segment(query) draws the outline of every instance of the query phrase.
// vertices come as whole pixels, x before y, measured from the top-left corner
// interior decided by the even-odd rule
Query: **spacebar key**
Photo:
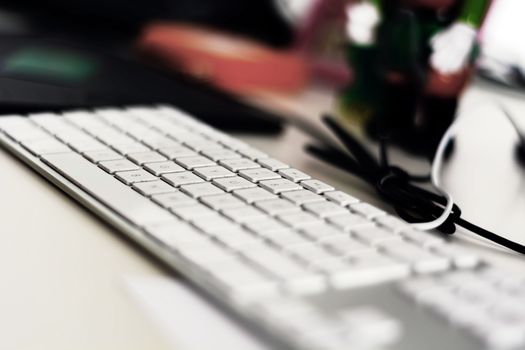
[[[64,153],[60,154],[49,154],[42,157],[43,161],[69,180],[102,202],[113,210],[133,223],[139,226],[169,221],[173,221],[174,217],[170,213],[139,194],[99,168],[95,166],[83,157],[75,153]]]

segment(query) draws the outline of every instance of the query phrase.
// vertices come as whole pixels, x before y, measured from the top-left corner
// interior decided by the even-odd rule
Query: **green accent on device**
[[[486,13],[490,4],[489,0],[466,0],[463,5],[463,7],[460,16],[460,20],[465,23],[473,27],[478,29],[480,28]]]
[[[97,64],[94,60],[79,54],[65,50],[61,50],[34,48],[28,48],[17,51],[8,58],[5,63],[4,71],[10,73],[28,75],[35,75],[47,78],[69,82],[80,82],[92,76],[96,70]]]

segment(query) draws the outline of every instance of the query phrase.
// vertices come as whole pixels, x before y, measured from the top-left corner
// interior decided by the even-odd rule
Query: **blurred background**
[[[423,79],[411,71],[405,76],[383,62],[375,73],[355,60],[352,44],[363,45],[352,37],[351,22],[367,22],[366,14],[353,13],[348,9],[361,2],[342,0],[155,0],[130,2],[122,0],[19,0],[3,2],[0,6],[0,111],[28,111],[123,104],[174,103],[216,126],[232,131],[279,132],[281,122],[295,110],[280,101],[321,91],[325,104],[344,119],[363,126],[369,136],[374,136],[374,115],[382,111],[366,111],[373,116],[355,117],[356,106],[370,97],[355,93],[362,77],[367,80],[375,74],[381,75],[379,88],[386,96],[393,83],[397,90],[401,81],[409,106],[426,105],[416,101],[412,88],[424,84],[449,84],[447,73],[434,80],[431,51],[419,64]],[[523,0],[488,0],[480,15],[479,28],[475,28],[476,58],[471,60],[451,95],[456,98],[465,84],[475,75],[506,88],[521,89],[525,86],[525,43],[521,38],[525,25],[521,17],[525,9]],[[431,13],[439,20],[448,16],[455,20],[447,22],[444,31],[456,23],[454,16],[468,0],[430,0],[390,1],[370,0],[378,9],[377,43],[382,44],[381,28],[395,12],[391,7],[409,8],[417,22]],[[412,39],[409,34],[395,39],[394,45],[401,46]],[[439,137],[450,120],[433,127]],[[429,39],[422,51],[435,50],[435,43]],[[399,107],[398,114],[421,114]],[[267,108],[263,102],[270,98],[278,102]],[[410,151],[419,145],[416,139],[416,145],[401,145]],[[373,103],[388,105],[388,101],[375,99]],[[425,129],[411,130],[410,138]],[[417,123],[417,117],[411,117],[410,123]],[[404,123],[393,127],[406,128]],[[440,106],[447,105],[440,99]]]

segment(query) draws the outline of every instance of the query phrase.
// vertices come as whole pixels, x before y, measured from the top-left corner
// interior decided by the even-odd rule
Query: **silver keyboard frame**
[[[239,302],[223,291],[222,286],[202,270],[198,268],[174,251],[116,212],[78,185],[31,153],[4,133],[0,133],[0,146],[30,167],[97,217],[116,230],[153,258],[179,274],[187,281],[192,289],[216,307],[225,312],[242,327],[261,340],[272,349],[314,349],[308,344],[298,343],[276,324],[261,320],[256,313],[258,309],[254,308],[253,304]],[[412,302],[400,295],[392,295],[395,282],[350,291],[332,292],[311,297],[296,296],[297,299],[311,302],[325,311],[331,312],[345,304],[358,306],[363,300],[367,305],[374,302],[395,304],[399,315],[411,319],[410,325],[417,333],[421,332],[426,337],[415,339],[408,338],[410,346],[406,348],[407,342],[392,347],[392,349],[419,349],[427,347],[428,336],[436,334],[444,339],[428,348],[439,349],[443,346],[456,349],[458,345],[465,350],[479,349],[478,344],[471,341],[458,330],[451,334],[449,325],[443,323],[431,314],[414,317],[418,310],[414,310]],[[328,296],[328,300],[321,300],[324,296]]]

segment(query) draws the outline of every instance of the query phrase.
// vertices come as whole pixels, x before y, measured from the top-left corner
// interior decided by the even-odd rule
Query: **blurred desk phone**
[[[203,83],[194,80],[184,75],[153,68],[135,60],[115,57],[90,49],[73,45],[59,41],[16,37],[4,37],[0,43],[0,110],[3,114],[79,108],[92,108],[112,105],[133,104],[172,103],[210,124],[223,130],[265,133],[272,133],[281,131],[280,117],[244,103],[232,96]]]

